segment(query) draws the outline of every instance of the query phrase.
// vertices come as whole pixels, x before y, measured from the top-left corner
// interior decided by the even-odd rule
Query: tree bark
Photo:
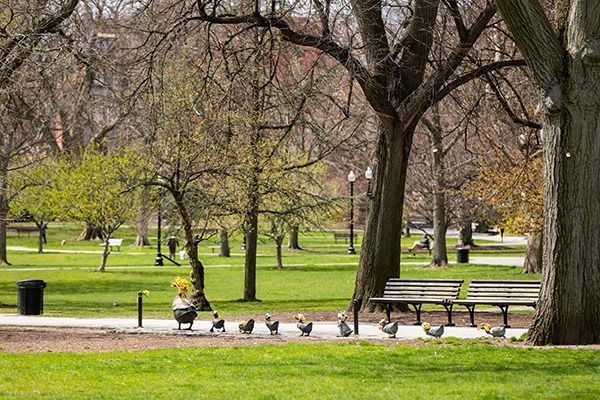
[[[378,145],[374,184],[374,195],[370,200],[369,213],[360,259],[360,267],[357,274],[353,298],[359,301],[363,310],[373,310],[375,306],[368,302],[368,298],[382,296],[387,279],[400,276],[400,263],[402,227],[402,211],[404,202],[404,191],[409,153],[415,127],[413,124],[406,133],[398,131],[390,135],[380,129]]]
[[[7,256],[7,228],[9,207],[8,190],[8,159],[4,154],[0,154],[0,266],[6,265],[10,265]],[[0,140],[2,135],[0,132]]]
[[[6,265],[10,265],[7,258],[7,224],[8,210],[2,195],[0,193],[0,266]]]
[[[544,117],[543,149],[544,153],[544,230],[542,287],[534,321],[528,335],[528,342],[536,345],[551,344],[563,345],[600,343],[600,233],[600,197],[597,190],[600,186],[600,106],[597,95],[600,90],[600,9],[596,0],[574,0],[557,4],[566,8],[557,13],[559,36],[555,34],[540,4],[533,0],[496,0],[508,26],[525,58],[542,96],[540,108]]]
[[[145,187],[142,192],[140,199],[140,203],[139,214],[136,223],[136,238],[134,242],[134,246],[142,247],[143,246],[149,246],[150,243],[148,235],[149,229],[149,224],[152,214],[152,210],[149,203],[149,188]]]
[[[102,257],[101,258],[101,262],[98,269],[96,270],[99,272],[104,272],[106,267],[107,259],[110,253],[109,248],[109,243],[110,235],[106,235],[104,242],[103,249]]]
[[[276,245],[276,253],[277,269],[281,270],[284,268],[283,263],[282,255],[282,251],[283,237],[281,239],[277,238],[275,239]]]
[[[43,252],[43,234],[41,226],[38,225],[38,254],[42,254]]]
[[[467,205],[463,205],[459,207],[458,214],[458,221],[459,239],[457,244],[459,248],[460,247],[470,246],[474,245],[473,236],[472,226],[472,222],[470,213],[467,209]]]
[[[245,270],[244,281],[244,294],[243,301],[258,301],[256,297],[256,272],[258,229],[258,204],[251,200],[251,204],[248,210],[245,220],[245,234],[246,242],[244,272]],[[251,199],[256,198],[251,193]]]
[[[228,231],[225,229],[221,229],[219,233],[220,235],[220,251],[219,256],[224,257],[230,257],[230,253],[229,238]]]
[[[102,232],[97,228],[93,227],[89,225],[86,225],[86,226],[79,236],[76,240],[81,241],[101,240],[105,240],[104,239]]]
[[[293,250],[302,250],[302,249],[299,244],[299,227],[296,225],[292,226],[290,226],[289,231],[288,243],[287,248]]]
[[[529,234],[527,238],[527,246],[525,259],[522,273],[542,273],[543,243],[543,236],[542,232],[535,234]]]
[[[176,206],[180,215],[186,240],[185,247],[191,268],[190,275],[190,281],[192,285],[192,291],[190,299],[198,311],[211,311],[212,309],[210,304],[204,293],[205,283],[205,274],[204,267],[198,256],[198,248],[199,240],[195,237],[193,229],[193,223],[184,201],[183,196],[180,191],[169,189],[175,201]]]
[[[440,121],[439,111],[437,105],[432,107],[432,124],[427,124],[430,135],[432,147],[432,160],[433,192],[434,207],[433,212],[433,222],[434,240],[432,254],[432,260],[430,266],[435,267],[447,266],[448,262],[446,243],[447,224],[445,194],[444,160],[445,152],[443,144],[443,132]]]

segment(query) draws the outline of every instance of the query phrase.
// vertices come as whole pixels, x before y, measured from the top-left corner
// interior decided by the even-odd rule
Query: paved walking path
[[[182,333],[176,329],[178,325],[175,320],[143,319],[143,328],[137,328],[137,319],[123,318],[66,318],[35,316],[26,316],[11,314],[0,314],[0,326],[68,327],[73,328],[113,329],[131,332],[148,332],[164,334],[171,334]],[[310,338],[321,338],[332,339],[338,337],[339,331],[335,322],[326,322],[316,321]],[[484,332],[472,327],[446,327],[444,337],[451,337],[471,339],[487,336]],[[397,338],[404,339],[429,338],[423,331],[420,326],[408,325],[400,325],[398,331]],[[372,323],[361,323],[359,327],[360,336],[350,335],[356,337],[367,339],[386,338],[387,336],[378,330],[377,326]],[[194,324],[190,334],[205,335],[210,334],[211,321],[199,318]],[[299,332],[294,323],[281,322],[279,331],[282,337],[297,337]],[[226,332],[217,334],[223,336],[239,336],[238,329],[238,321],[226,322]],[[256,323],[253,335],[270,336],[268,330],[261,319]],[[506,337],[521,337],[528,329],[507,329]],[[351,320],[348,325],[353,326]]]

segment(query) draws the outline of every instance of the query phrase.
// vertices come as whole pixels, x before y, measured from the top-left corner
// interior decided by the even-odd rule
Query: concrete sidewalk
[[[143,328],[137,328],[137,319],[125,318],[66,318],[35,316],[25,316],[13,314],[0,314],[0,326],[58,327],[104,329],[114,329],[129,332],[143,332],[165,334],[175,334],[181,332],[177,330],[178,323],[173,320],[143,319]],[[335,322],[316,321],[310,337],[331,339],[339,337],[339,331]],[[452,337],[470,339],[486,337],[485,333],[475,328],[459,326],[461,327],[446,327],[444,337]],[[350,335],[351,338],[375,339],[388,338],[372,323],[361,323],[359,327],[360,336]],[[398,339],[405,339],[428,338],[420,326],[408,325],[400,325],[397,336]],[[204,335],[210,335],[211,321],[199,319],[194,324],[191,334]],[[282,322],[279,329],[281,337],[298,337],[299,331],[294,323]],[[238,329],[239,321],[226,322],[226,333],[214,333],[221,336],[240,336]],[[252,335],[265,336],[270,336],[261,316],[257,321]],[[528,329],[507,329],[506,337],[521,337]],[[353,323],[349,320],[348,324],[353,328]],[[346,338],[338,338],[342,340]]]

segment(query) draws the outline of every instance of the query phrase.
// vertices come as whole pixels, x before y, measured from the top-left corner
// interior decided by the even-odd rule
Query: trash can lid
[[[30,280],[25,280],[17,281],[17,287],[20,288],[44,288],[48,285],[45,281],[37,279],[32,279]]]

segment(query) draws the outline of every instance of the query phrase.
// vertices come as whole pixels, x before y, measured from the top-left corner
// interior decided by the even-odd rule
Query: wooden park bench
[[[27,233],[27,236],[30,237],[30,234],[34,232],[39,232],[39,228],[35,226],[9,226],[8,225],[7,230],[8,231],[16,232],[19,238],[21,233]]]
[[[122,244],[123,239],[117,238],[111,238],[108,240],[108,244],[111,251],[112,251],[113,247],[116,247],[118,251],[120,251],[120,247]],[[104,246],[104,243],[101,243],[100,246]]]
[[[470,326],[475,327],[474,315],[475,305],[488,305],[497,306],[502,310],[504,321],[504,325],[509,328],[507,315],[509,306],[514,305],[535,307],[538,300],[541,285],[541,281],[525,280],[513,280],[509,281],[501,280],[472,280],[468,289],[467,297],[464,299],[455,300],[454,304],[463,305],[468,309],[470,318]]]
[[[407,304],[414,307],[416,314],[416,320],[415,325],[421,324],[421,308],[423,304],[431,304],[442,305],[446,310],[448,319],[447,326],[454,326],[452,319],[452,314],[453,302],[457,299],[464,280],[420,279],[406,279],[392,278],[387,281],[383,296],[378,298],[371,298],[370,301],[372,302],[386,305],[386,311],[388,322],[391,321],[391,308],[393,304]]]
[[[346,232],[335,232],[333,233],[335,244],[337,244],[338,239],[344,239],[344,242],[347,243],[350,238],[350,233]],[[357,235],[358,234],[354,233],[354,241],[356,244],[357,240]]]

